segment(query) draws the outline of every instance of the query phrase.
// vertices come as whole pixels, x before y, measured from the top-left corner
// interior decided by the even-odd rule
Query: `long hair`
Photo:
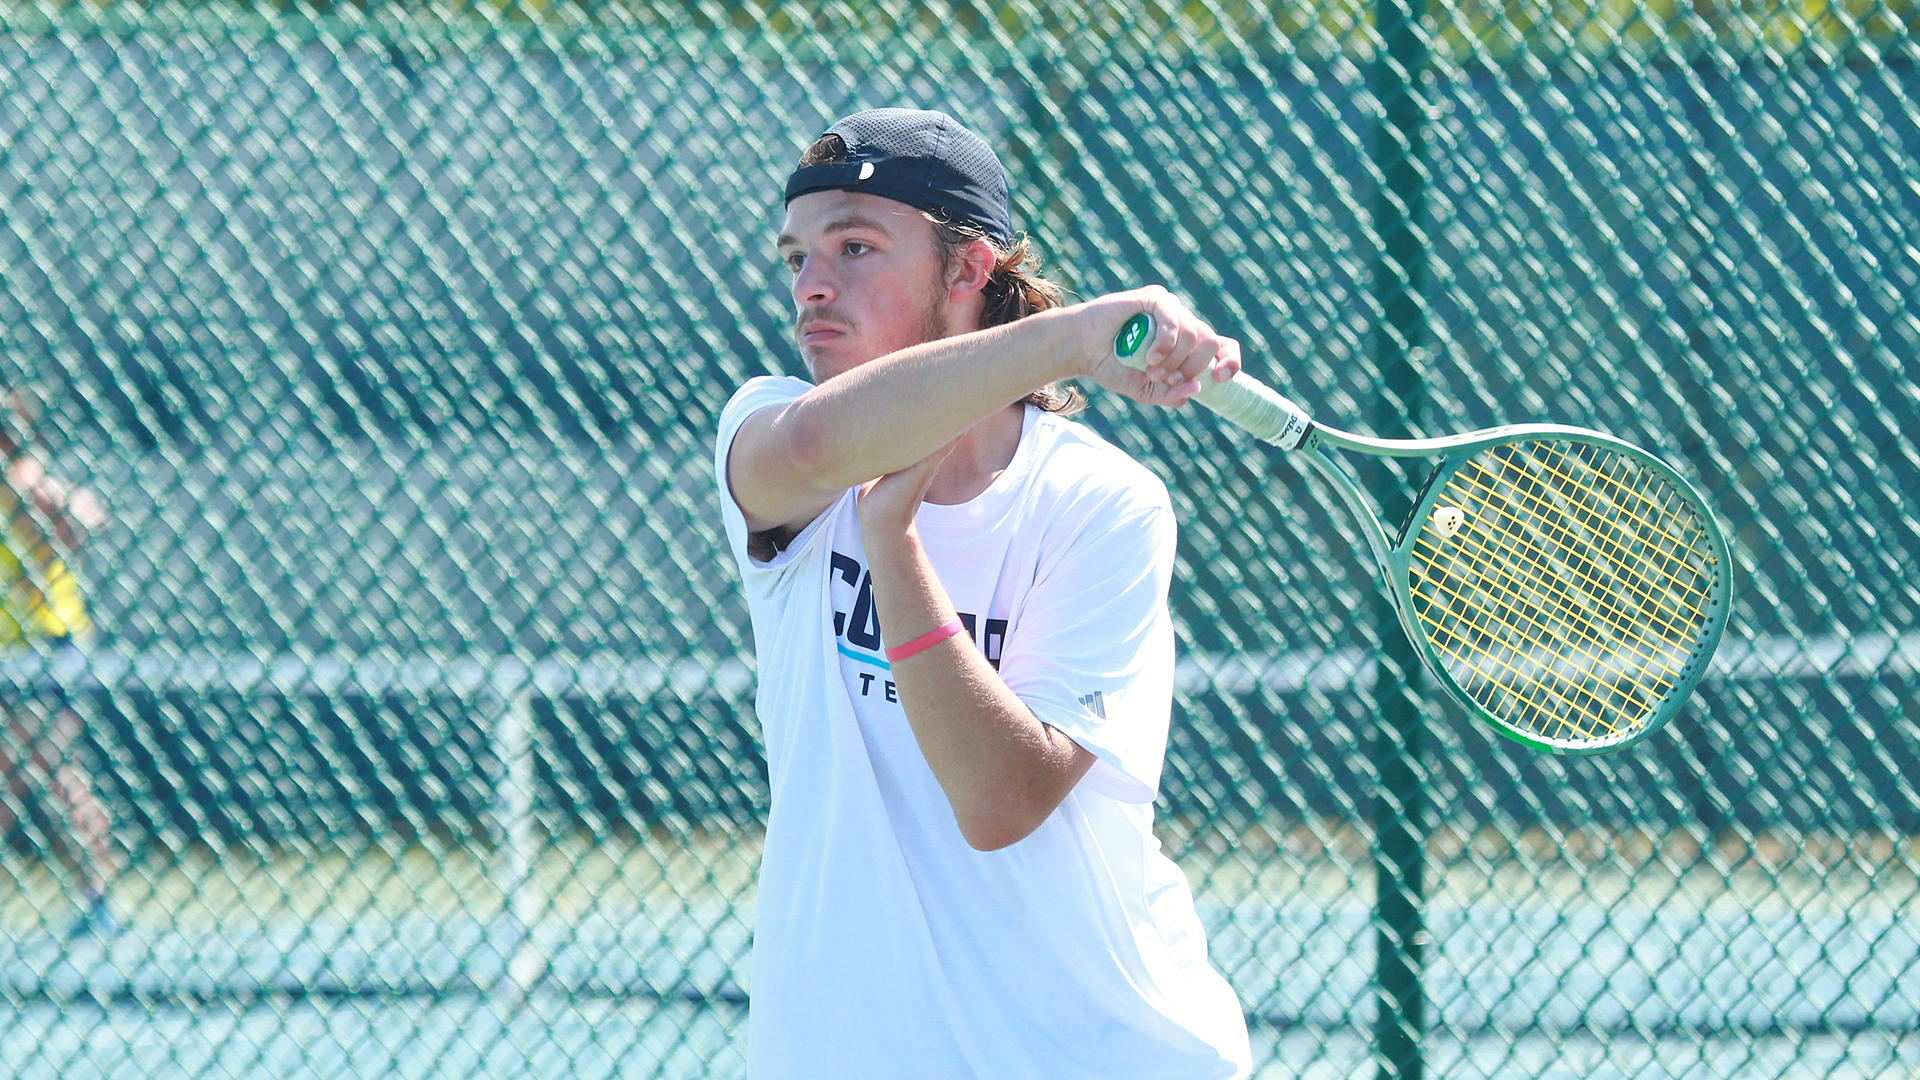
[[[982,329],[1008,324],[1033,314],[1062,306],[1066,295],[1062,286],[1039,275],[1040,261],[1029,235],[1016,235],[1010,245],[1002,246],[973,223],[945,221],[940,215],[928,213],[940,251],[943,270],[953,270],[965,249],[978,239],[987,242],[996,256],[983,293]],[[1025,402],[1046,411],[1069,415],[1083,409],[1087,402],[1075,387],[1051,382],[1026,396]]]

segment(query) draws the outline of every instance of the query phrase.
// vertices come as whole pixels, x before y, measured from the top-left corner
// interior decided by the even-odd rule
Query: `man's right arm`
[[[757,411],[745,421],[731,444],[727,462],[727,484],[752,533],[800,529],[849,488],[913,465],[978,422],[1048,383],[1083,376],[1145,404],[1179,405],[1199,389],[1199,379],[1211,368],[1227,379],[1238,369],[1237,345],[1230,348],[1231,362],[1222,364],[1222,341],[1166,290],[1153,287],[1040,313],[1007,325],[921,344],[884,356],[827,380],[795,400]],[[1144,373],[1120,365],[1111,355],[1112,336],[1130,314],[1151,310],[1164,329],[1148,354],[1150,369]]]

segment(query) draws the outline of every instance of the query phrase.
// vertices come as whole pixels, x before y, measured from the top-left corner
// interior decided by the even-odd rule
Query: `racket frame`
[[[1502,736],[1538,750],[1565,755],[1589,755],[1623,750],[1657,731],[1677,714],[1705,672],[1721,637],[1731,609],[1730,553],[1726,540],[1695,487],[1659,458],[1624,440],[1592,429],[1556,424],[1507,425],[1438,438],[1387,441],[1315,424],[1296,447],[1307,452],[1300,458],[1341,496],[1360,525],[1401,625],[1425,665],[1447,693]],[[1701,520],[1711,571],[1703,613],[1706,625],[1651,715],[1634,728],[1612,737],[1573,739],[1546,736],[1516,726],[1484,707],[1453,675],[1413,612],[1412,551],[1422,524],[1430,518],[1454,473],[1478,452],[1497,446],[1534,441],[1590,445],[1629,458],[1668,481]],[[1326,452],[1328,447],[1375,456],[1398,458],[1439,458],[1419,492],[1405,522],[1392,535],[1351,473]]]
[[[1593,429],[1553,424],[1504,425],[1445,437],[1393,440],[1351,433],[1316,423],[1303,408],[1243,371],[1228,382],[1207,384],[1193,399],[1257,437],[1285,451],[1307,450],[1302,460],[1340,495],[1360,525],[1404,632],[1444,690],[1502,736],[1539,750],[1570,756],[1615,752],[1638,742],[1666,724],[1679,711],[1704,674],[1723,633],[1731,607],[1731,559],[1728,544],[1716,520],[1693,485],[1661,459],[1626,441]],[[1704,612],[1706,626],[1652,715],[1635,728],[1611,737],[1587,739],[1552,738],[1516,727],[1481,705],[1452,675],[1413,613],[1410,551],[1419,534],[1416,524],[1427,520],[1453,473],[1475,453],[1496,445],[1541,440],[1592,445],[1630,458],[1667,480],[1698,516],[1707,542],[1711,574]],[[1422,486],[1407,520],[1393,536],[1352,474],[1326,452],[1329,447],[1374,456],[1397,458],[1441,458]],[[1151,316],[1141,312],[1128,319],[1114,340],[1114,356],[1129,367],[1145,368],[1145,352],[1158,330]]]

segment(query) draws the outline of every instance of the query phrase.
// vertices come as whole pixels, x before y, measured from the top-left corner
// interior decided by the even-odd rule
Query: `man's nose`
[[[835,293],[830,274],[818,260],[808,259],[803,264],[793,283],[793,297],[798,304],[805,305],[832,302]]]

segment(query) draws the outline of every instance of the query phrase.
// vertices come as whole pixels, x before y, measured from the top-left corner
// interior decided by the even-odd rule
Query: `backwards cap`
[[[1007,174],[994,152],[983,140],[943,112],[905,109],[874,109],[840,119],[821,136],[837,135],[847,147],[847,160],[795,168],[785,188],[785,201],[820,190],[847,190],[883,196],[938,215],[951,222],[976,224],[1001,246],[1010,245],[1012,233]]]

